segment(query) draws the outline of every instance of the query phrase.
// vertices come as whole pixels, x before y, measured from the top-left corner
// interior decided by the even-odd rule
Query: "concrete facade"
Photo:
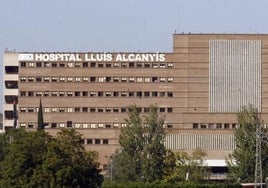
[[[18,98],[17,110],[18,120],[18,126],[33,130],[37,123],[37,113],[40,99],[42,99],[43,111],[47,131],[54,135],[61,127],[74,128],[83,134],[85,148],[100,152],[100,161],[104,168],[112,153],[119,147],[118,140],[121,128],[125,126],[126,111],[129,105],[136,104],[144,115],[151,104],[157,104],[160,116],[165,116],[166,142],[166,147],[175,150],[182,150],[191,152],[198,148],[204,149],[208,153],[207,159],[223,160],[235,147],[233,133],[235,129],[239,127],[236,118],[236,110],[239,106],[253,103],[262,114],[264,121],[268,121],[268,34],[173,34],[173,53],[95,53],[87,52],[83,53],[73,52],[56,53],[36,52],[4,52],[4,86],[4,112],[3,129],[6,130],[14,125],[13,99]],[[239,99],[236,106],[232,104]],[[251,94],[245,95],[249,90]]]

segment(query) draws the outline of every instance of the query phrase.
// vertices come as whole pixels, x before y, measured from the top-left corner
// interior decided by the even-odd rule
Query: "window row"
[[[108,76],[98,77],[93,76],[89,77],[83,76],[85,77],[74,77],[70,76],[66,77],[62,76],[62,77],[55,76],[49,77],[51,76],[45,76],[43,77],[39,76],[33,77],[35,76],[20,76],[20,82],[143,82],[147,83],[156,82],[173,82],[173,77],[112,77]]]
[[[127,126],[128,125],[124,122],[125,123],[93,123],[81,122],[77,122],[67,121],[66,123],[64,122],[60,122],[56,123],[56,122],[49,123],[45,123],[45,128],[71,128],[84,129],[91,128],[89,129],[102,128],[122,128]],[[32,122],[24,123],[26,122],[21,122],[20,125],[20,127],[29,128],[37,128],[37,122]],[[163,127],[166,128],[173,128],[173,124],[164,124]],[[145,127],[148,125],[144,124]]]
[[[128,109],[125,107],[43,107],[43,112],[47,113],[51,112],[54,113],[58,112],[63,113],[68,113],[89,112],[94,113],[96,112],[101,113],[105,112],[106,113],[123,113],[127,112]],[[19,109],[21,113],[27,113],[25,112],[32,113],[38,112],[39,107],[20,107],[20,109]],[[159,107],[158,109],[160,113],[173,113],[173,108],[171,107]],[[138,107],[138,111],[142,113],[148,113],[150,112],[150,108],[148,107]]]
[[[235,123],[193,123],[193,129],[235,129],[239,128],[239,124]]]
[[[173,92],[167,92],[147,91],[143,92],[141,91],[20,91],[20,97],[68,97],[173,97]]]
[[[173,62],[20,62],[20,67],[47,67],[58,68],[56,67],[62,68],[66,68],[64,67],[71,68],[119,68],[172,68],[173,66]]]

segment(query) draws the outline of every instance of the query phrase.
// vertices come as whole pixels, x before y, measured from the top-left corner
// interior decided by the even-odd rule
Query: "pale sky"
[[[90,51],[99,52],[168,52],[172,52],[172,35],[175,33],[202,33],[268,33],[268,0],[112,0],[0,0],[0,61],[2,64],[2,55],[5,49],[14,50],[21,52],[26,51],[45,51],[52,52],[56,51],[60,52],[67,51],[77,52],[81,51],[86,52]],[[3,96],[1,91],[0,106],[0,112],[4,111],[3,110],[2,104],[3,100]],[[0,85],[2,91],[3,83],[1,80]],[[3,70],[3,66],[0,67],[1,74]]]

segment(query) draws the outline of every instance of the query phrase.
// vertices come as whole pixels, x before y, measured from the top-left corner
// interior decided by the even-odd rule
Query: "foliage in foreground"
[[[164,141],[165,135],[163,127],[164,122],[164,118],[158,116],[158,108],[153,105],[150,107],[150,111],[148,115],[142,118],[138,109],[136,106],[130,106],[128,112],[128,118],[124,121],[126,121],[126,127],[122,128],[121,134],[119,140],[122,150],[116,153],[114,157],[113,164],[113,178],[119,181],[146,181],[153,182],[151,181],[162,179],[163,170],[164,166],[164,161],[166,150],[164,145]]]
[[[113,182],[104,182],[102,188],[241,188],[241,185],[237,183],[206,183],[202,184],[192,183],[181,183],[175,184],[169,183],[153,182],[155,183],[141,182],[129,182],[125,183]]]
[[[97,158],[97,154],[93,152],[86,152],[81,143],[81,135],[77,132],[71,129],[62,129],[54,139],[43,131],[29,132],[22,129],[16,129],[2,135],[0,139],[0,150],[3,152],[0,156],[0,187],[27,187],[31,188],[38,187],[86,187],[100,187],[103,180],[103,178],[98,167]]]
[[[259,114],[256,108],[254,108],[251,104],[242,108],[242,110],[238,113],[237,118],[240,125],[240,129],[237,129],[235,133],[235,139],[236,147],[232,154],[229,157],[228,163],[228,167],[230,171],[230,175],[231,179],[238,180],[238,179],[242,182],[254,182],[255,166],[256,155],[255,157],[256,149],[256,127],[258,124],[262,125],[263,123]],[[262,140],[262,152],[261,154],[262,158],[263,174],[263,178],[268,177],[268,144]],[[263,133],[267,134],[267,130],[262,128]]]

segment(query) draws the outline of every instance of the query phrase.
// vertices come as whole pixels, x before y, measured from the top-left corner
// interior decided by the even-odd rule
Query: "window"
[[[82,126],[82,128],[88,128],[88,124],[87,123],[83,123]]]
[[[98,108],[98,110],[97,108],[98,112],[104,112],[104,108]]]
[[[167,68],[172,68],[173,66],[173,62],[169,62],[167,66],[169,67]]]
[[[83,62],[83,67],[85,67],[83,68],[88,67],[88,62]]]
[[[119,92],[113,92],[113,96],[116,97],[120,96],[119,95]]]
[[[80,91],[75,91],[75,97],[79,97],[80,95]]]
[[[81,124],[79,123],[75,123],[74,126],[76,128],[80,128]]]
[[[92,144],[93,142],[93,140],[92,139],[88,139],[86,140],[87,144]]]
[[[135,78],[131,77],[129,78],[129,82],[135,82]]]
[[[165,97],[165,92],[161,92],[159,93],[160,97]]]
[[[98,128],[103,128],[104,126],[104,124],[100,123],[99,125],[98,123]]]
[[[52,79],[52,82],[57,82],[58,78],[56,77],[52,77],[51,81]]]
[[[106,81],[106,77],[99,77],[98,80],[98,82],[105,82]]]
[[[106,82],[111,82],[112,78],[111,77],[107,77],[105,78]]]
[[[111,128],[113,126],[111,124],[107,124],[106,123],[105,128]]]
[[[29,98],[30,97],[34,96],[34,92],[33,91],[29,91],[28,94]]]
[[[33,107],[29,107],[28,110],[29,113],[33,113],[34,112],[34,108]]]
[[[96,77],[90,77],[90,82],[96,82]]]
[[[67,108],[67,112],[71,113],[72,111],[73,113],[73,108],[69,107]],[[67,126],[68,128],[68,125]]]
[[[173,93],[171,92],[167,92],[167,96],[169,97],[173,97]]]
[[[112,67],[112,64],[109,62],[107,62],[106,65],[107,68]]]
[[[82,107],[82,112],[88,112],[88,108],[86,107]]]
[[[65,77],[60,77],[59,80],[61,82],[65,82]]]
[[[50,77],[44,77],[44,82],[49,82],[50,81]]]
[[[106,112],[111,112],[112,110],[112,108],[106,108]]]
[[[96,124],[90,124],[90,128],[96,128]]]
[[[96,67],[96,63],[95,62],[91,62],[90,65],[91,69],[92,68]]]
[[[152,97],[157,97],[157,92],[152,92]]]
[[[111,97],[112,96],[112,92],[105,92],[105,96],[107,97]]]
[[[33,82],[34,81],[34,77],[28,77],[28,82]]]
[[[149,113],[150,112],[150,108],[149,107],[145,107],[144,109],[144,113]]]
[[[88,96],[88,92],[87,91],[83,91],[82,94],[83,98],[84,97]]]
[[[81,82],[81,77],[75,77],[75,82]]]
[[[206,124],[201,124],[201,129],[206,129],[207,128]]]
[[[21,83],[22,82],[26,82],[26,78],[27,77],[23,76],[21,77],[20,78]]]
[[[119,126],[119,124],[118,123],[114,123],[113,126],[114,128],[118,128]]]
[[[26,91],[21,91],[20,94],[21,97],[25,97],[26,95]]]
[[[115,62],[113,65],[113,67],[119,67],[119,63]]]
[[[81,62],[75,62],[75,67],[81,67]]]
[[[173,111],[173,108],[167,108],[167,112],[170,113],[174,112]]]
[[[166,66],[166,64],[164,63],[160,63],[160,68],[165,68]]]
[[[152,77],[152,82],[157,82],[158,80],[158,78],[156,77]]]
[[[67,77],[67,82],[73,82],[73,77]]]
[[[51,110],[51,112],[57,112],[57,108],[56,107],[52,107]]]
[[[144,82],[148,82],[147,83],[151,81],[149,77],[145,77],[147,78],[144,78]]]
[[[222,128],[222,124],[221,123],[217,123],[216,126],[217,129],[221,129]]]
[[[135,67],[135,63],[133,62],[129,62],[129,66],[130,68],[134,68]]]
[[[161,108],[163,107],[159,108],[159,112],[163,113],[164,111],[165,113],[165,108]]]
[[[50,67],[50,63],[48,62],[44,62],[44,67]]]
[[[65,126],[65,123],[59,123],[59,127],[62,128],[66,127]]]
[[[119,112],[119,108],[115,107],[114,109],[113,107],[113,112],[118,113]]]
[[[41,91],[37,91],[36,94],[36,96],[40,97],[41,95],[42,97],[42,92]]]
[[[127,78],[126,77],[122,77],[124,78],[121,78],[121,82],[127,82]]]
[[[29,62],[28,65],[28,67],[35,67],[35,66],[34,62]]]
[[[127,92],[121,92],[121,97],[126,97],[127,96]]]
[[[142,63],[141,62],[137,62],[137,67],[140,68],[142,67]]]
[[[44,96],[47,97],[49,96],[49,91],[44,91]]]
[[[166,80],[166,78],[162,77],[160,77],[160,82],[165,82]]]
[[[90,112],[96,112],[96,109],[91,107],[90,110]]]
[[[146,97],[150,97],[150,92],[146,91],[148,92],[144,92],[144,96]]]
[[[137,78],[137,82],[143,82],[143,78],[139,77]]]
[[[44,112],[50,112],[50,108],[49,107],[45,107],[44,110]]]
[[[91,97],[95,97],[96,96],[96,92],[92,91],[91,90],[90,95]]]
[[[67,127],[70,128],[72,127],[72,121],[67,121]]]
[[[73,65],[74,67],[73,62],[68,62],[67,65],[67,67],[73,67]]]
[[[142,92],[137,92],[137,97],[142,97]]]
[[[213,129],[214,128],[214,124],[213,123],[209,123],[208,126],[209,129]]]
[[[103,144],[109,144],[108,139],[103,139]]]
[[[129,97],[135,97],[135,93],[133,92],[129,92]]]
[[[122,62],[121,65],[122,68],[126,68],[127,67],[127,63],[126,62]]]
[[[57,62],[52,62],[52,67],[57,67]]]
[[[100,92],[102,91],[98,92],[98,97],[103,97],[104,96],[104,92]]]
[[[88,77],[83,77],[82,80],[84,82],[88,82]]]
[[[158,68],[158,63],[156,62],[155,61],[152,65],[153,68]]]
[[[80,107],[75,107],[75,112],[80,112]]]
[[[65,67],[65,63],[64,62],[60,62],[59,65],[59,67]]]
[[[99,62],[98,65],[99,68],[103,68],[104,67],[104,63],[103,62]]]
[[[167,78],[168,83],[169,82],[173,82],[173,78],[172,77],[168,77],[170,78]]]
[[[144,66],[146,68],[150,68],[151,63],[145,63]]]
[[[17,89],[18,87],[18,81],[5,81],[5,84],[6,88],[11,89]]]
[[[26,62],[20,62],[20,66],[22,67],[26,67]]]
[[[72,91],[68,91],[67,94],[68,97],[72,97],[73,96],[73,92]]]
[[[122,113],[127,112],[127,109],[123,107],[122,109],[121,107],[121,112],[124,112]]]
[[[42,62],[36,62],[36,67],[42,67]]]
[[[36,77],[36,82],[42,82],[42,78],[40,77]]]
[[[230,124],[229,123],[225,123],[224,126],[225,129],[229,129],[230,128]]]
[[[60,107],[59,110],[59,112],[65,112],[65,108],[64,107]]]
[[[114,77],[116,78],[113,78],[113,82],[119,82],[119,78],[118,77]]]
[[[58,96],[58,92],[56,91],[52,91],[51,94],[51,96],[55,97]]]
[[[26,112],[26,108],[25,107],[21,107],[20,110],[20,112]]]
[[[59,94],[60,97],[64,97],[65,96],[65,92],[64,91],[60,91]]]
[[[95,144],[100,144],[100,139],[95,139]]]
[[[51,128],[57,128],[57,123],[51,123]]]

